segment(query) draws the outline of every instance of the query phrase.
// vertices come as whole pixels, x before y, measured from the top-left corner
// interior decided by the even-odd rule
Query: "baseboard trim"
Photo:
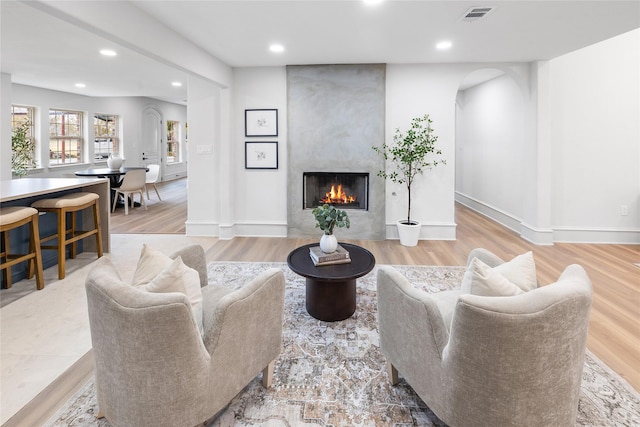
[[[235,235],[239,237],[287,237],[288,231],[288,227],[286,222],[261,223],[243,222],[237,222],[235,225]]]
[[[422,224],[419,240],[456,240],[456,230],[457,224],[453,223],[431,223],[429,224]],[[385,224],[385,231],[386,239],[393,240],[399,240],[399,235],[397,230],[397,226],[394,222],[393,224]]]
[[[560,243],[581,243],[604,244],[623,244],[640,245],[640,230],[628,229],[590,229],[567,227],[554,228],[554,241]]]
[[[494,207],[481,201],[458,192],[455,192],[455,201],[495,221],[513,231],[517,233],[521,233],[521,228],[522,220],[500,209]],[[536,243],[533,240],[532,243]]]
[[[640,230],[634,229],[608,229],[569,227],[554,227],[547,229],[539,229],[510,214],[464,194],[455,192],[455,201],[491,219],[517,233],[524,239],[536,245],[552,245],[556,243],[580,243],[603,244],[640,244]]]
[[[212,237],[219,236],[219,225],[216,223],[201,221],[191,221],[187,220],[185,223],[185,234],[188,236],[208,236]]]
[[[186,221],[186,236],[211,236],[220,238],[222,240],[230,240],[236,237],[287,237],[287,224],[280,222],[266,223],[238,222],[231,224],[223,224],[192,221]]]
[[[520,236],[531,243],[538,245],[553,245],[554,241],[554,237],[553,230],[549,229],[539,229],[525,223],[521,223]]]

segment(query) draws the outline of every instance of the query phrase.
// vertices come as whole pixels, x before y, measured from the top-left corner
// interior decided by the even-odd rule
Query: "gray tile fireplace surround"
[[[303,209],[303,172],[352,172],[369,173],[369,210],[347,210],[351,221],[351,228],[336,231],[338,238],[365,239],[385,239],[385,181],[377,176],[377,172],[384,167],[384,160],[372,150],[371,146],[380,145],[384,141],[385,93],[385,66],[381,64],[366,65],[287,66],[288,102],[288,236],[295,237],[320,236],[320,230],[316,228],[310,209]]]

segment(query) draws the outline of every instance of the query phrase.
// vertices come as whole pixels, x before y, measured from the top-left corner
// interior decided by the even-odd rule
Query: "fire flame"
[[[353,203],[356,201],[356,197],[352,195],[348,195],[343,191],[342,184],[339,184],[336,192],[335,184],[331,186],[331,190],[325,194],[325,198],[321,198],[321,202],[325,203],[334,204],[344,204]]]

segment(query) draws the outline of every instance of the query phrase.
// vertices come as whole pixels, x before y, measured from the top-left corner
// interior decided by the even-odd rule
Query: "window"
[[[11,105],[12,131],[12,136],[20,134],[24,135],[24,139],[12,137],[12,167],[18,167],[21,171],[13,171],[22,174],[28,169],[37,168],[36,153],[36,144],[34,126],[35,108],[29,106]]]
[[[179,161],[179,121],[167,121],[167,163],[174,163]]]
[[[95,114],[93,123],[94,127],[94,160],[103,160],[108,158],[110,154],[119,153],[120,151],[118,135],[119,121],[119,116],[115,115],[101,114]]]
[[[55,110],[49,110],[49,122],[50,136],[49,149],[50,165],[72,164],[77,163],[82,161],[83,154],[83,134],[82,127],[83,113],[75,111]]]

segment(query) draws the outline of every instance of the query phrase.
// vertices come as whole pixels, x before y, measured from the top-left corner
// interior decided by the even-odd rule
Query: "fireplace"
[[[307,187],[321,184],[310,182],[321,177],[313,171],[332,178],[338,175],[350,179],[355,178],[352,172],[359,172],[360,189],[352,187],[352,183],[347,181],[334,182],[334,194],[339,193],[340,183],[346,196],[355,195],[355,202],[332,205],[339,209],[347,210],[351,225],[349,229],[341,228],[338,232],[338,240],[361,239],[380,240],[386,238],[385,207],[386,181],[375,175],[381,170],[385,170],[385,160],[370,147],[383,145],[385,138],[385,94],[386,68],[385,64],[333,65],[305,66],[287,66],[287,237],[320,239],[311,210],[327,192],[331,193],[331,182],[325,182],[322,189],[311,191]]]
[[[369,180],[369,173],[322,172],[303,172],[303,209],[312,209],[325,203],[333,205],[341,209],[347,209],[368,210]]]

